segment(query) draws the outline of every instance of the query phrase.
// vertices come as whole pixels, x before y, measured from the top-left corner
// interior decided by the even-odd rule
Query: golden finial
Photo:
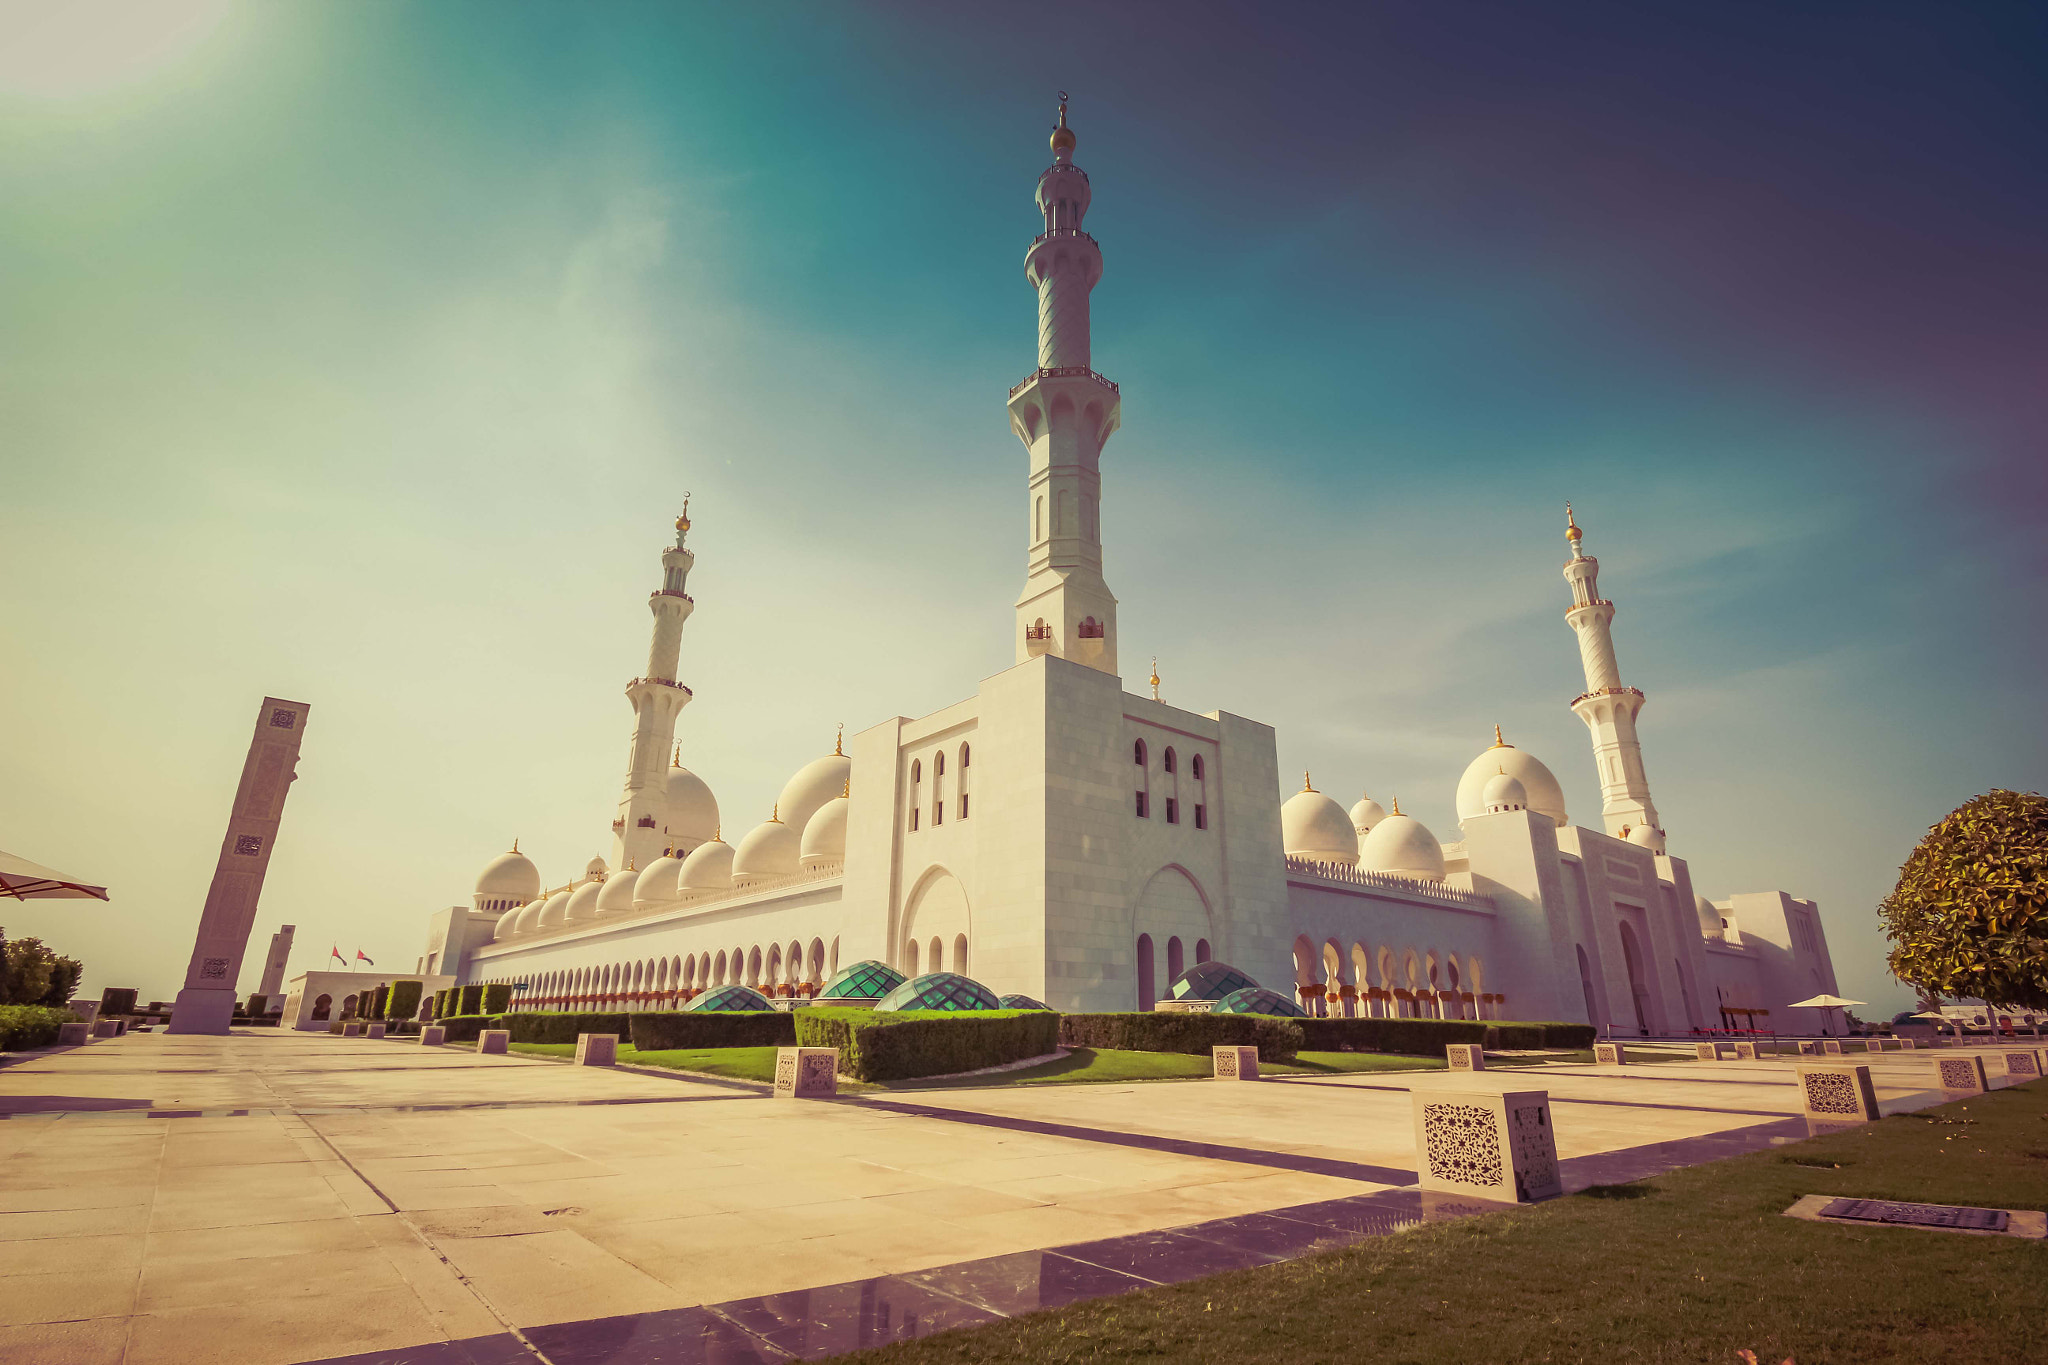
[[[1514,747],[1507,744],[1503,738],[1501,726],[1497,723],[1494,728],[1495,730],[1495,742],[1493,747]]]
[[[1158,673],[1156,655],[1152,659],[1150,683],[1153,699],[1158,700],[1161,680]]]
[[[516,836],[512,843],[511,851],[515,854],[519,852],[519,842]]]
[[[1050,140],[1050,145],[1056,156],[1063,154],[1070,155],[1076,144],[1076,137],[1067,124],[1067,109],[1068,97],[1067,92],[1061,90],[1057,124]]]
[[[672,767],[680,768],[680,743],[678,740],[675,745],[674,754],[672,760]]]
[[[1567,538],[1575,544],[1582,539],[1582,530],[1577,527],[1571,504],[1567,501],[1566,505],[1568,524]]]
[[[843,782],[842,798],[850,798],[850,770]]]
[[[715,825],[713,842],[722,842],[722,823]]]
[[[835,756],[843,756],[843,734],[844,726],[842,721],[838,726],[838,730],[835,739]]]
[[[631,872],[636,871],[635,863],[633,859],[629,857],[626,871]]]
[[[1391,809],[1390,813],[1397,816],[1401,814],[1398,802],[1398,795],[1391,797]]]
[[[771,822],[776,823],[780,823],[779,818],[779,801],[773,806],[771,817]]]
[[[676,520],[675,527],[679,533],[688,531],[691,526],[688,511],[691,494],[686,491],[683,511]]]
[[[1315,791],[1310,780],[1310,774],[1308,770],[1304,770],[1304,792],[1311,792]]]

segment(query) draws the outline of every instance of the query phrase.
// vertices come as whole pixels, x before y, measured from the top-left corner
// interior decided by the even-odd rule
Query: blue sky
[[[686,489],[694,494],[697,611],[684,640],[684,751],[743,829],[833,732],[954,702],[1010,661],[1024,457],[1005,426],[1003,391],[1033,363],[1035,309],[1020,269],[1056,91],[1069,89],[1107,271],[1095,297],[1096,367],[1124,385],[1124,426],[1105,454],[1104,532],[1129,678],[1156,651],[1169,700],[1275,724],[1283,766],[1342,796],[1393,796],[1449,839],[1454,781],[1497,724],[1559,772],[1577,822],[1599,823],[1562,580],[1561,502],[1573,499],[1601,564],[1625,678],[1646,691],[1645,760],[1673,845],[1708,895],[1778,886],[1820,900],[1845,993],[1897,1009],[1872,909],[1925,826],[1978,790],[2042,785],[2043,572],[2044,18],[2029,6],[1105,5],[1057,22],[1019,7],[164,3],[192,23],[131,62],[89,40],[60,67],[0,66],[0,482],[13,515],[0,547],[13,742],[0,763],[0,846],[111,884],[113,905],[20,907],[4,922],[85,956],[89,983],[176,989],[256,702],[266,692],[313,703],[306,750],[258,925],[299,924],[298,970],[339,947],[410,964],[429,910],[466,899],[475,871],[517,834],[555,882],[606,850],[661,543]],[[0,7],[21,38],[39,6]]]

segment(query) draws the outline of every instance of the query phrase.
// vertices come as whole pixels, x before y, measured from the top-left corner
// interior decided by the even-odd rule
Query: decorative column
[[[1018,662],[1049,653],[1117,674],[1115,601],[1102,576],[1099,457],[1103,446],[1121,422],[1118,386],[1091,370],[1090,295],[1103,270],[1099,246],[1081,227],[1092,193],[1087,175],[1071,161],[1077,138],[1067,124],[1064,91],[1051,144],[1055,162],[1040,175],[1035,196],[1046,227],[1027,252],[1024,271],[1039,301],[1039,366],[1009,392],[1011,427],[1029,454],[1027,582],[1017,602]]]
[[[690,523],[686,496],[684,512],[675,522],[676,543],[663,551],[663,585],[649,596],[649,606],[654,619],[646,674],[626,685],[625,694],[635,712],[635,721],[625,785],[613,829],[612,867],[644,867],[662,855],[665,823],[666,771],[678,716],[693,694],[676,680],[682,630],[695,605],[685,588],[695,555],[684,546]]]
[[[1607,833],[1617,836],[1648,828],[1649,846],[1661,853],[1665,848],[1664,832],[1650,797],[1635,720],[1646,699],[1640,690],[1622,684],[1611,633],[1614,603],[1598,596],[1598,560],[1582,552],[1582,533],[1567,503],[1569,558],[1562,569],[1573,596],[1565,618],[1578,637],[1587,688],[1570,706],[1590,731],[1603,797],[1603,819]]]
[[[289,788],[293,780],[309,705],[267,697],[261,705],[220,854],[203,908],[184,986],[178,994],[167,1032],[226,1035],[236,1002],[237,982]]]

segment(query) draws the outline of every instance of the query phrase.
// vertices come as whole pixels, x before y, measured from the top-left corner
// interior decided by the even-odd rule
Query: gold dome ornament
[[[1566,505],[1568,524],[1567,538],[1575,545],[1582,539],[1582,530],[1577,527],[1571,504],[1567,501]]]
[[[1502,730],[1500,725],[1496,723],[1495,728],[1495,741],[1492,747],[1497,748],[1514,746],[1507,744],[1502,735]]]
[[[688,513],[689,503],[692,495],[686,491],[684,507],[675,524],[675,529],[679,532],[686,532],[691,528],[691,524]]]
[[[1157,667],[1157,661],[1156,656],[1152,659],[1151,674],[1149,679],[1153,700],[1159,700],[1159,690],[1161,683]]]
[[[1067,124],[1067,109],[1068,97],[1067,92],[1061,90],[1057,124],[1050,138],[1050,145],[1055,156],[1064,159],[1071,156],[1078,140]]]

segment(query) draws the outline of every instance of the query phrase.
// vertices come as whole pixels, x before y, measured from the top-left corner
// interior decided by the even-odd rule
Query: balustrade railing
[[[1010,388],[1009,395],[1013,397],[1038,380],[1048,378],[1085,377],[1115,393],[1120,394],[1119,386],[1086,366],[1064,366],[1060,367],[1041,367],[1033,371],[1021,381]]]

